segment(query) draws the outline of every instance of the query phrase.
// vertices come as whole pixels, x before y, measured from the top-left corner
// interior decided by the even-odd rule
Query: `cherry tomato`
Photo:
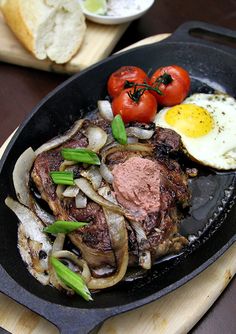
[[[135,121],[143,123],[149,123],[153,121],[156,114],[157,108],[157,103],[155,98],[149,91],[145,91],[139,94],[135,93],[135,88],[129,88],[131,89],[126,89],[121,92],[118,96],[113,99],[112,104],[112,108],[114,115],[120,114],[124,122],[126,123]],[[137,90],[140,92],[143,90]],[[131,95],[133,96],[131,99]]]
[[[153,93],[157,100],[158,104],[165,106],[172,106],[181,103],[186,97],[189,91],[190,87],[190,79],[189,75],[187,71],[181,67],[176,65],[171,65],[173,66],[168,66],[157,69],[150,79],[150,83],[153,87],[158,88],[164,95],[160,95],[154,91]]]
[[[131,66],[123,66],[116,71],[112,73],[108,80],[108,92],[111,97],[114,97],[120,94],[123,89],[125,89],[125,85],[126,81],[128,81],[134,83],[140,83],[147,82],[148,80],[147,74],[140,68],[139,67]]]

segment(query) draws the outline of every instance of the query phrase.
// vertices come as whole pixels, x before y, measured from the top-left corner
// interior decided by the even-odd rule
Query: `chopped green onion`
[[[54,171],[49,173],[52,179],[55,184],[68,185],[74,185],[73,174],[73,172],[68,172]]]
[[[127,144],[127,136],[125,126],[121,116],[120,115],[116,115],[112,121],[111,125],[113,137],[121,144],[123,145]]]
[[[56,258],[52,256],[51,256],[50,260],[52,265],[55,270],[58,277],[60,279],[69,287],[74,290],[77,294],[81,295],[86,301],[93,300],[89,291],[82,277],[71,270]]]
[[[79,228],[86,226],[88,224],[85,222],[67,221],[55,221],[53,224],[48,226],[43,229],[44,232],[55,234],[60,233],[68,233],[73,231]]]
[[[64,159],[72,161],[79,162],[96,165],[100,165],[100,160],[96,153],[90,150],[83,148],[72,149],[68,148],[63,148],[61,151],[61,153]]]

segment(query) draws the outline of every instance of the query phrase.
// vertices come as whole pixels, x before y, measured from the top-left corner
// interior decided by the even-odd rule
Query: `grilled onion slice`
[[[48,151],[55,148],[59,146],[73,137],[81,128],[83,124],[84,120],[82,118],[74,123],[73,127],[71,128],[63,135],[58,136],[47,142],[39,147],[35,152],[36,156],[42,153],[43,152]]]
[[[22,153],[18,159],[14,167],[13,174],[13,181],[16,194],[17,198],[21,204],[23,204],[28,207],[32,206],[31,205],[31,198],[29,190],[29,184],[30,171],[34,162],[36,156],[35,153],[31,147],[30,147]]]
[[[141,129],[143,128],[137,127],[129,127],[125,129],[128,136],[135,137],[142,140],[146,140],[150,139],[153,135],[155,131],[153,130]]]
[[[5,204],[14,212],[20,221],[20,224],[18,230],[18,246],[21,256],[23,260],[26,264],[29,271],[35,278],[43,284],[46,285],[49,283],[49,277],[48,273],[49,271],[48,256],[52,249],[52,245],[48,237],[42,231],[44,226],[40,219],[29,209],[23,205],[9,197],[5,198]]]
[[[142,227],[140,222],[132,221],[130,221],[130,223],[135,232],[138,245],[139,249],[139,264],[142,268],[147,270],[151,268],[151,254],[149,250],[142,250],[141,247],[142,243],[143,245],[143,241],[147,240],[147,237]]]
[[[102,147],[106,144],[107,140],[107,134],[104,130],[99,127],[95,126],[91,126],[86,130],[86,134],[89,143],[87,148],[95,152],[99,152]]]
[[[114,117],[112,109],[111,104],[108,100],[99,100],[98,103],[98,109],[100,114],[102,118],[108,121],[112,121]]]
[[[100,187],[102,180],[102,176],[99,170],[99,167],[95,166],[91,166],[89,169],[85,170],[80,173],[82,176],[90,181],[94,189],[95,190],[96,190]]]
[[[114,252],[116,260],[117,266],[116,272],[112,275],[106,278],[96,278],[92,277],[88,283],[88,288],[93,289],[102,289],[110,287],[116,284],[123,279],[127,269],[128,263],[128,237],[126,228],[126,224],[125,220],[123,216],[108,209],[103,206],[103,209],[107,223],[111,242],[112,248]],[[109,186],[100,189],[100,194],[107,198],[116,205],[116,200],[113,198]]]
[[[91,199],[96,203],[109,210],[116,212],[120,214],[124,214],[125,210],[121,207],[118,205],[111,202],[107,200],[103,197],[98,194],[93,188],[89,181],[86,179],[82,177],[80,178],[75,180],[75,183],[85,195]]]

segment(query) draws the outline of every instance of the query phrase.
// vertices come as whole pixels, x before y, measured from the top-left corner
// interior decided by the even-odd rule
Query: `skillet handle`
[[[179,42],[189,42],[197,44],[204,44],[208,46],[214,46],[235,56],[236,56],[236,31],[199,21],[190,21],[181,25],[168,39],[169,40]]]
[[[37,313],[49,321],[57,327],[61,334],[84,334],[93,333],[94,330],[98,329],[105,320],[119,313],[120,311],[119,307],[114,309],[112,308],[93,308],[92,303],[86,309],[82,308],[70,307],[55,303],[53,303],[38,297],[26,290],[10,276],[8,274],[2,265],[0,263],[0,291],[17,302],[27,307],[31,310]]]

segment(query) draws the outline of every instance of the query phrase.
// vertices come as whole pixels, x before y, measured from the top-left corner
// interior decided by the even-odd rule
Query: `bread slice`
[[[73,55],[77,52],[84,38],[86,28],[85,19],[78,0],[1,0],[1,9],[7,23],[19,40],[23,43],[26,48],[34,54],[37,59],[44,59],[48,58],[57,63],[64,63],[70,60]]]

